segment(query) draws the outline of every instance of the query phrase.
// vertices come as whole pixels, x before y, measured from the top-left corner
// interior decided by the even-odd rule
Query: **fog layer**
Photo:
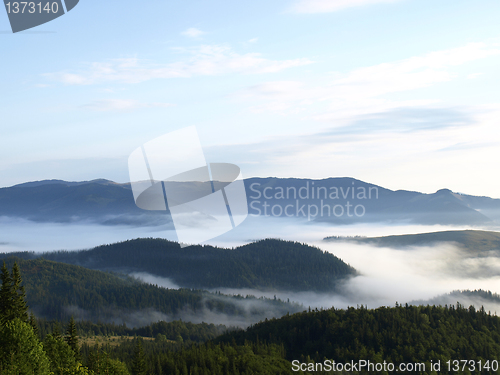
[[[500,260],[497,251],[485,254],[474,258],[452,243],[435,246],[407,248],[403,250],[340,242],[325,242],[321,239],[327,236],[378,236],[464,229],[493,229],[443,226],[427,226],[403,224],[395,225],[390,223],[347,225],[336,226],[329,224],[282,218],[248,217],[242,224],[232,231],[207,242],[211,244],[226,247],[234,247],[256,240],[270,237],[297,241],[316,246],[337,256],[358,270],[359,275],[344,282],[338,294],[320,294],[312,292],[295,293],[290,291],[235,289],[217,288],[221,293],[260,296],[300,302],[307,308],[333,307],[344,308],[348,306],[365,305],[369,307],[388,306],[418,300],[428,300],[455,290],[480,289],[500,293]],[[35,223],[25,220],[0,217],[0,252],[25,251],[75,250],[141,237],[156,237],[176,240],[175,232],[159,227],[107,226],[81,222],[70,224]],[[258,316],[231,318],[227,315],[208,311],[184,311],[181,319],[196,322],[201,321],[242,326],[254,323]],[[160,315],[155,311],[123,312],[111,319],[119,319],[129,324],[140,325],[142,321],[171,320],[179,317]],[[143,273],[134,275],[146,282],[169,288],[179,287],[171,280]],[[80,317],[85,317],[85,311],[80,308],[73,307]],[[493,302],[487,307],[493,311],[500,311]],[[259,301],[245,301],[251,310],[251,304]],[[273,311],[268,311],[269,316],[277,316]],[[476,299],[474,304],[482,303]]]

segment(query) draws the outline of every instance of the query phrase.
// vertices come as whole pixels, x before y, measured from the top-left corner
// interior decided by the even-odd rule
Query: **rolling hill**
[[[91,269],[130,273],[144,272],[169,279],[181,287],[203,289],[230,288],[253,288],[263,290],[309,291],[333,291],[339,282],[356,274],[355,270],[333,255],[314,247],[294,242],[269,239],[256,242],[233,249],[226,249],[209,246],[192,246],[183,248],[177,243],[161,239],[138,239],[107,245],[99,246],[91,250],[49,252],[41,254],[28,253],[14,254],[20,257],[29,258],[41,257],[48,260],[78,265]]]
[[[388,362],[397,365],[401,363],[426,363],[426,372],[421,369],[420,373],[437,373],[430,370],[430,362],[441,361],[441,369],[438,373],[450,373],[445,366],[450,359],[461,359],[489,361],[496,360],[500,355],[500,318],[489,314],[482,309],[467,308],[460,305],[447,307],[406,305],[393,307],[382,307],[370,310],[363,307],[344,310],[333,309],[298,313],[259,323],[242,331],[235,331],[214,339],[216,343],[247,345],[262,343],[281,345],[288,361],[322,362],[327,359],[342,363],[359,363],[360,359],[374,363]],[[359,373],[380,373],[362,368]]]
[[[118,324],[126,323],[129,327],[141,326],[161,320],[167,321],[181,319],[185,321],[223,323],[229,325],[245,326],[271,316],[281,316],[289,312],[301,311],[303,306],[275,299],[235,296],[230,296],[198,290],[178,289],[167,289],[144,283],[132,278],[94,270],[90,270],[83,267],[41,259],[26,260],[9,256],[1,257],[5,260],[9,269],[16,260],[20,267],[26,292],[28,305],[38,317],[66,321],[71,315],[78,319],[96,322],[112,322]]]

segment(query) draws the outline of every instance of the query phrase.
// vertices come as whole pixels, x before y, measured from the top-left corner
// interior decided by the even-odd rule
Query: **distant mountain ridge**
[[[246,189],[250,214],[266,216],[293,217],[303,220],[311,220],[336,224],[347,224],[363,222],[382,222],[455,225],[480,225],[500,223],[500,199],[496,199],[459,194],[443,188],[432,195],[402,190],[394,191],[352,178],[331,178],[320,180],[268,177],[270,178],[249,178],[244,181]],[[102,179],[89,181],[73,182],[58,180],[35,181],[0,189],[0,216],[10,216],[45,222],[72,222],[82,220],[91,220],[102,224],[163,225],[171,224],[170,215],[161,211],[145,211],[138,208],[135,204],[130,184],[122,184]]]
[[[372,184],[351,178],[330,178],[322,180],[266,178],[253,178],[245,181],[249,201],[250,213],[263,213],[265,202],[268,206],[266,211],[272,215],[273,205],[279,205],[284,212],[277,216],[288,216],[284,209],[290,204],[288,213],[297,212],[300,207],[306,210],[311,206],[311,213],[318,209],[318,215],[312,218],[317,221],[339,224],[347,224],[363,222],[381,222],[456,225],[477,225],[492,224],[500,218],[500,200],[486,197],[477,197],[454,193],[448,189],[442,189],[432,194],[426,194],[410,191],[400,190],[394,191]],[[280,208],[276,208],[274,213],[280,213]]]
[[[69,182],[57,180],[37,181],[0,189],[0,216],[6,216],[19,217],[31,220],[45,222],[71,222],[83,220],[90,220],[105,224],[157,225],[168,223],[171,219],[163,212],[142,211],[135,204],[129,184],[118,184],[111,181],[101,179],[83,182]]]
[[[98,179],[87,181],[83,181],[79,182],[73,181],[73,182],[55,179],[50,180],[44,180],[28,182],[15,185],[12,187],[34,187],[48,185],[60,184],[68,186],[75,186],[95,183],[100,184],[107,184],[120,185],[120,184],[109,180],[103,179]]]

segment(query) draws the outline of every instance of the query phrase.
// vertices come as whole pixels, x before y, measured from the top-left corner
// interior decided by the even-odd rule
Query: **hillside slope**
[[[279,316],[302,309],[299,305],[281,301],[261,298],[236,296],[232,297],[217,293],[209,293],[201,290],[167,289],[144,283],[129,277],[121,277],[108,273],[42,259],[24,260],[8,256],[6,262],[10,268],[16,260],[20,267],[26,291],[28,305],[38,317],[49,319],[66,320],[72,315],[79,319],[104,322],[125,323],[129,326],[140,326],[161,320],[182,319],[186,321],[219,323],[224,322],[229,325],[246,325],[271,316]]]
[[[333,255],[314,247],[294,242],[269,239],[256,242],[231,250],[209,246],[191,246],[182,249],[178,243],[160,239],[137,239],[108,245],[99,246],[90,250],[63,252],[49,252],[41,255],[17,254],[19,256],[31,257],[40,256],[49,260],[79,265],[87,268],[128,273],[143,272],[167,278],[182,287],[204,289],[223,288],[255,288],[263,290],[318,291],[333,291],[340,281],[356,274],[355,270]]]
[[[287,359],[291,361],[297,359],[304,363],[308,357],[317,362],[327,359],[342,363],[358,362],[360,359],[377,363],[385,361],[396,364],[422,362],[427,364],[427,371],[422,373],[429,373],[429,362],[441,360],[442,370],[438,373],[447,373],[445,363],[449,360],[460,359],[489,361],[498,360],[500,353],[500,318],[489,314],[482,310],[460,306],[443,307],[429,306],[411,306],[407,305],[390,308],[384,307],[372,310],[364,308],[350,308],[346,310],[328,310],[299,313],[259,323],[243,331],[237,331],[222,336],[214,341],[242,345],[246,342],[262,342],[273,343],[284,346]]]

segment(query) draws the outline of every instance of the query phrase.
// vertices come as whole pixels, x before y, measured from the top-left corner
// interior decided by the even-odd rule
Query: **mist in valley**
[[[343,286],[343,295],[348,296],[351,304],[364,304],[371,308],[383,305],[392,306],[396,303],[405,303],[417,300],[428,300],[454,290],[477,289],[489,290],[497,293],[500,289],[500,257],[492,255],[479,257],[471,256],[461,248],[453,244],[446,244],[398,249],[353,244],[341,243],[322,243],[321,248],[338,256],[358,270],[361,274],[346,282]]]
[[[0,252],[6,253],[10,252],[27,251],[41,252],[63,250],[79,250],[92,248],[96,246],[138,238],[150,237],[159,238],[165,238],[175,241],[177,237],[174,230],[167,226],[141,226],[119,225],[105,225],[89,221],[79,221],[72,223],[62,223],[36,222],[24,219],[8,217],[0,217],[0,226],[2,230],[0,234]]]
[[[0,216],[0,252],[27,251],[42,252],[47,251],[88,249],[96,246],[138,238],[162,238],[173,241],[177,241],[177,236],[171,223],[149,225],[106,225],[99,222],[87,220],[77,220],[63,223],[37,222],[19,218]],[[492,230],[500,230],[498,226],[483,227],[435,225],[417,225],[409,223],[378,222],[374,223],[364,223],[345,225],[338,225],[299,218],[254,216],[249,215],[244,222],[229,232],[205,242],[207,244],[227,248],[232,248],[265,238],[277,238],[311,244],[316,244],[326,236],[365,236],[370,237],[403,234],[412,234],[437,231],[473,229]],[[112,218],[108,217],[104,222],[109,222]]]
[[[112,308],[101,309],[97,318],[94,313],[76,305],[67,306],[63,309],[67,315],[79,320],[119,324],[125,324],[129,327],[135,328],[144,326],[161,321],[169,322],[179,320],[194,323],[210,323],[218,325],[221,324],[230,327],[245,328],[249,326],[265,319],[278,318],[286,314],[287,312],[292,313],[302,311],[302,307],[295,306],[287,311],[286,309],[277,307],[270,302],[263,299],[246,299],[236,300],[228,296],[222,295],[214,298],[229,304],[239,312],[236,314],[218,311],[209,308],[209,304],[214,300],[213,296],[202,300],[202,307],[196,310],[187,306],[174,313],[168,314],[151,308],[143,309],[134,309]]]
[[[453,297],[445,295],[454,290],[488,290],[497,294],[500,290],[500,259],[496,251],[484,253],[480,256],[472,255],[454,243],[397,249],[367,245],[361,245],[343,242],[310,241],[310,245],[316,246],[337,256],[358,270],[359,274],[342,282],[338,293],[296,292],[291,291],[224,288],[217,288],[209,290],[225,294],[273,298],[300,303],[306,308],[346,308],[350,306],[364,305],[373,308],[408,303],[454,304],[458,301],[465,306],[473,305],[477,308],[484,306],[486,310],[494,313],[500,310],[500,303],[478,297],[467,297],[463,295]],[[164,287],[176,286],[171,280],[147,274],[133,274],[144,281]],[[414,229],[416,234],[423,228],[407,227],[408,233]],[[364,228],[367,234],[375,228]],[[436,228],[428,228],[425,230],[436,230]]]
[[[222,294],[274,298],[302,304],[304,308],[345,308],[349,306],[364,305],[372,308],[416,301],[450,302],[444,298],[432,300],[454,290],[479,289],[500,293],[500,260],[498,252],[483,253],[479,256],[472,256],[455,244],[450,243],[400,249],[363,245],[340,241],[328,242],[321,240],[328,236],[378,236],[469,229],[484,229],[491,230],[495,228],[480,228],[383,223],[344,225],[335,225],[295,219],[250,216],[238,228],[207,242],[212,245],[231,248],[264,238],[278,238],[306,243],[333,254],[355,268],[360,274],[341,283],[338,293],[295,292],[278,290],[262,290],[218,288],[211,290]],[[161,226],[102,225],[88,222],[66,223],[37,223],[26,220],[1,217],[0,222],[2,229],[0,240],[0,252],[27,251],[75,250],[142,237],[164,238],[176,241],[175,231]],[[169,316],[156,311],[115,311],[106,318],[117,323],[137,326],[160,320],[170,321],[181,318],[186,321],[215,323],[243,327],[257,322],[265,317],[279,316],[279,312],[257,299],[241,299],[240,308],[247,312],[239,317],[207,309],[199,311],[184,310],[179,314]],[[145,273],[135,272],[132,276],[145,282],[171,289],[180,288],[173,280]],[[487,310],[500,312],[500,306],[495,302],[463,297],[462,304],[484,305]],[[85,319],[85,310],[72,306],[74,315]]]

